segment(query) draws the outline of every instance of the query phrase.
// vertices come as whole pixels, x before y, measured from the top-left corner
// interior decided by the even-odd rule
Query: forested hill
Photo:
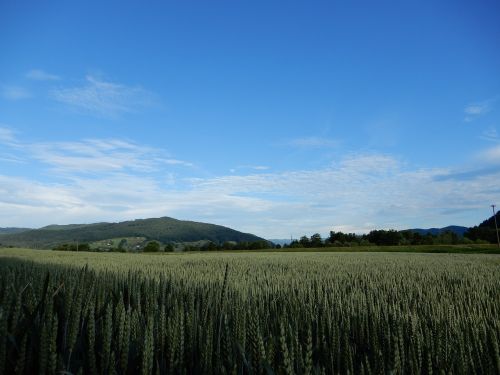
[[[497,243],[497,231],[495,225],[495,217],[491,216],[480,224],[469,229],[465,235],[472,240],[478,240],[478,239],[487,241],[491,243]],[[500,211],[496,213],[496,217],[497,225],[500,225]]]
[[[9,234],[0,234],[0,244],[4,246],[10,246],[40,248],[51,248],[60,244],[77,241],[84,242],[90,242],[123,237],[144,237],[150,240],[157,240],[164,243],[173,242],[185,242],[207,240],[217,243],[222,243],[228,241],[241,242],[245,241],[249,242],[262,241],[263,239],[251,234],[240,232],[223,226],[190,221],[184,221],[166,217],[161,218],[141,219],[116,223],[75,224],[67,225],[52,225],[38,229]]]
[[[7,234],[18,233],[26,231],[31,230],[31,228],[22,228],[12,227],[9,227],[5,228],[0,228],[0,234]]]
[[[459,236],[462,237],[464,234],[469,228],[462,226],[451,225],[443,228],[439,228],[419,229],[421,228],[413,229],[409,229],[410,231],[424,235],[430,234],[436,236],[446,232],[450,232],[454,233]]]

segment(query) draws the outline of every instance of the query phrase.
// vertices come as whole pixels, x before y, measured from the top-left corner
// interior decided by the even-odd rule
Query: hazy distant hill
[[[76,241],[83,242],[91,242],[124,237],[144,237],[150,240],[157,240],[164,243],[173,242],[188,242],[204,240],[208,240],[218,243],[227,241],[242,242],[262,241],[263,239],[251,234],[240,232],[223,226],[190,221],[182,221],[167,217],[144,219],[114,223],[75,224],[67,225],[51,225],[43,228],[16,233],[6,234],[0,234],[0,244],[22,247],[45,248],[51,248],[57,245]]]
[[[0,234],[10,234],[24,232],[32,229],[30,228],[23,228],[9,227],[7,228],[0,228]]]
[[[281,245],[281,246],[290,244],[292,240],[290,239],[270,239],[267,241],[269,241],[275,244],[276,245]]]
[[[438,228],[420,229],[419,228],[415,229],[409,229],[410,231],[418,233],[422,235],[427,235],[425,234],[429,233],[433,235],[438,235],[447,231],[453,232],[454,233],[461,237],[465,234],[464,233],[469,229],[466,227],[453,225],[442,228]]]

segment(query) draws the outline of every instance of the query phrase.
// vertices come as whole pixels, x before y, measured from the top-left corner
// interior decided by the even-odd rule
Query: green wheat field
[[[218,253],[158,254],[83,253],[14,249],[0,249],[0,374],[401,374],[500,374],[500,255],[486,254],[353,253],[300,252],[288,253]]]

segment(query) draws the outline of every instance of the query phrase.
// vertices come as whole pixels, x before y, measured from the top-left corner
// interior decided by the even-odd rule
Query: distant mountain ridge
[[[436,228],[422,229],[418,228],[414,229],[410,229],[408,230],[423,235],[429,234],[428,233],[432,235],[438,235],[447,231],[454,233],[461,237],[466,233],[469,228],[468,227],[453,225],[451,225],[446,227],[440,228]]]
[[[25,228],[11,227],[8,227],[4,228],[0,228],[0,235],[3,234],[10,234],[23,232],[33,229],[31,228]]]
[[[228,241],[239,242],[248,242],[263,241],[265,240],[252,234],[240,232],[223,226],[212,224],[179,220],[167,217],[160,218],[140,219],[115,223],[72,224],[68,225],[51,225],[38,229],[23,231],[18,233],[0,234],[0,245],[9,246],[40,248],[51,248],[63,243],[84,242],[92,242],[123,237],[143,237],[149,240],[156,240],[163,243],[176,242],[189,242],[205,240],[220,243]]]
[[[268,239],[268,241],[269,241],[276,245],[281,245],[281,246],[290,244],[292,240],[290,239]]]

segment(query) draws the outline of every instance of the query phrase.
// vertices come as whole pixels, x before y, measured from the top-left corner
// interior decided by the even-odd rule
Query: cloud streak
[[[48,73],[40,69],[32,69],[25,74],[26,78],[37,81],[55,81],[60,80],[60,77],[56,75]]]
[[[491,111],[493,104],[498,100],[498,96],[484,101],[468,104],[464,109],[465,116],[464,121],[469,122],[473,121]]]
[[[269,166],[261,165],[240,165],[238,166],[230,169],[230,170],[231,173],[235,173],[240,170],[245,170],[262,171],[266,171],[270,169],[270,167]]]
[[[500,144],[493,147],[487,149],[482,152],[481,152],[479,156],[481,160],[487,163],[497,165],[500,167]]]
[[[466,115],[481,115],[485,113],[489,110],[489,107],[487,103],[478,103],[480,104],[475,104],[467,106],[464,111]]]
[[[16,101],[19,100],[28,99],[32,97],[32,96],[31,92],[27,89],[23,87],[17,86],[3,86],[1,90],[1,95],[4,99]]]
[[[14,131],[9,128],[5,127],[0,127],[0,143],[5,143],[9,144],[15,141],[15,135]]]
[[[339,146],[339,140],[324,138],[313,136],[309,137],[306,137],[290,140],[287,144],[294,147],[303,148],[333,148]]]
[[[40,142],[32,143],[19,141],[14,132],[8,128],[0,127],[0,144],[18,156],[22,156],[26,160],[39,162],[51,169],[52,173],[68,176],[91,175],[101,175],[111,173],[126,173],[143,174],[161,171],[166,166],[183,168],[195,166],[190,162],[173,158],[164,151],[119,139],[87,139],[79,141],[65,142]]]
[[[73,108],[94,115],[108,117],[115,117],[127,113],[132,113],[136,112],[142,107],[150,105],[152,101],[152,94],[146,90],[139,87],[133,87],[107,81],[88,75],[83,85],[74,87],[53,89],[51,93],[52,98]]]
[[[273,172],[262,169],[249,169],[246,174],[209,177],[197,177],[191,163],[170,157],[156,149],[126,140],[114,139],[95,139],[67,142],[26,143],[19,140],[11,130],[0,128],[0,140],[14,156],[23,158],[26,163],[41,163],[44,177],[17,177],[0,173],[0,226],[41,226],[53,223],[112,221],[149,217],[166,216],[217,223],[270,238],[285,238],[318,232],[326,234],[330,230],[368,231],[375,228],[391,228],[402,229],[419,225],[437,226],[452,223],[469,225],[470,215],[499,197],[500,167],[500,152],[497,147],[485,150],[481,160],[490,160],[492,167],[484,172],[473,170],[461,175],[452,168],[413,168],[393,155],[375,153],[347,155],[320,169]],[[182,177],[172,175],[173,168],[186,168]]]
[[[490,127],[483,132],[479,138],[484,140],[497,143],[498,142],[500,142],[500,138],[496,128],[492,127]]]

